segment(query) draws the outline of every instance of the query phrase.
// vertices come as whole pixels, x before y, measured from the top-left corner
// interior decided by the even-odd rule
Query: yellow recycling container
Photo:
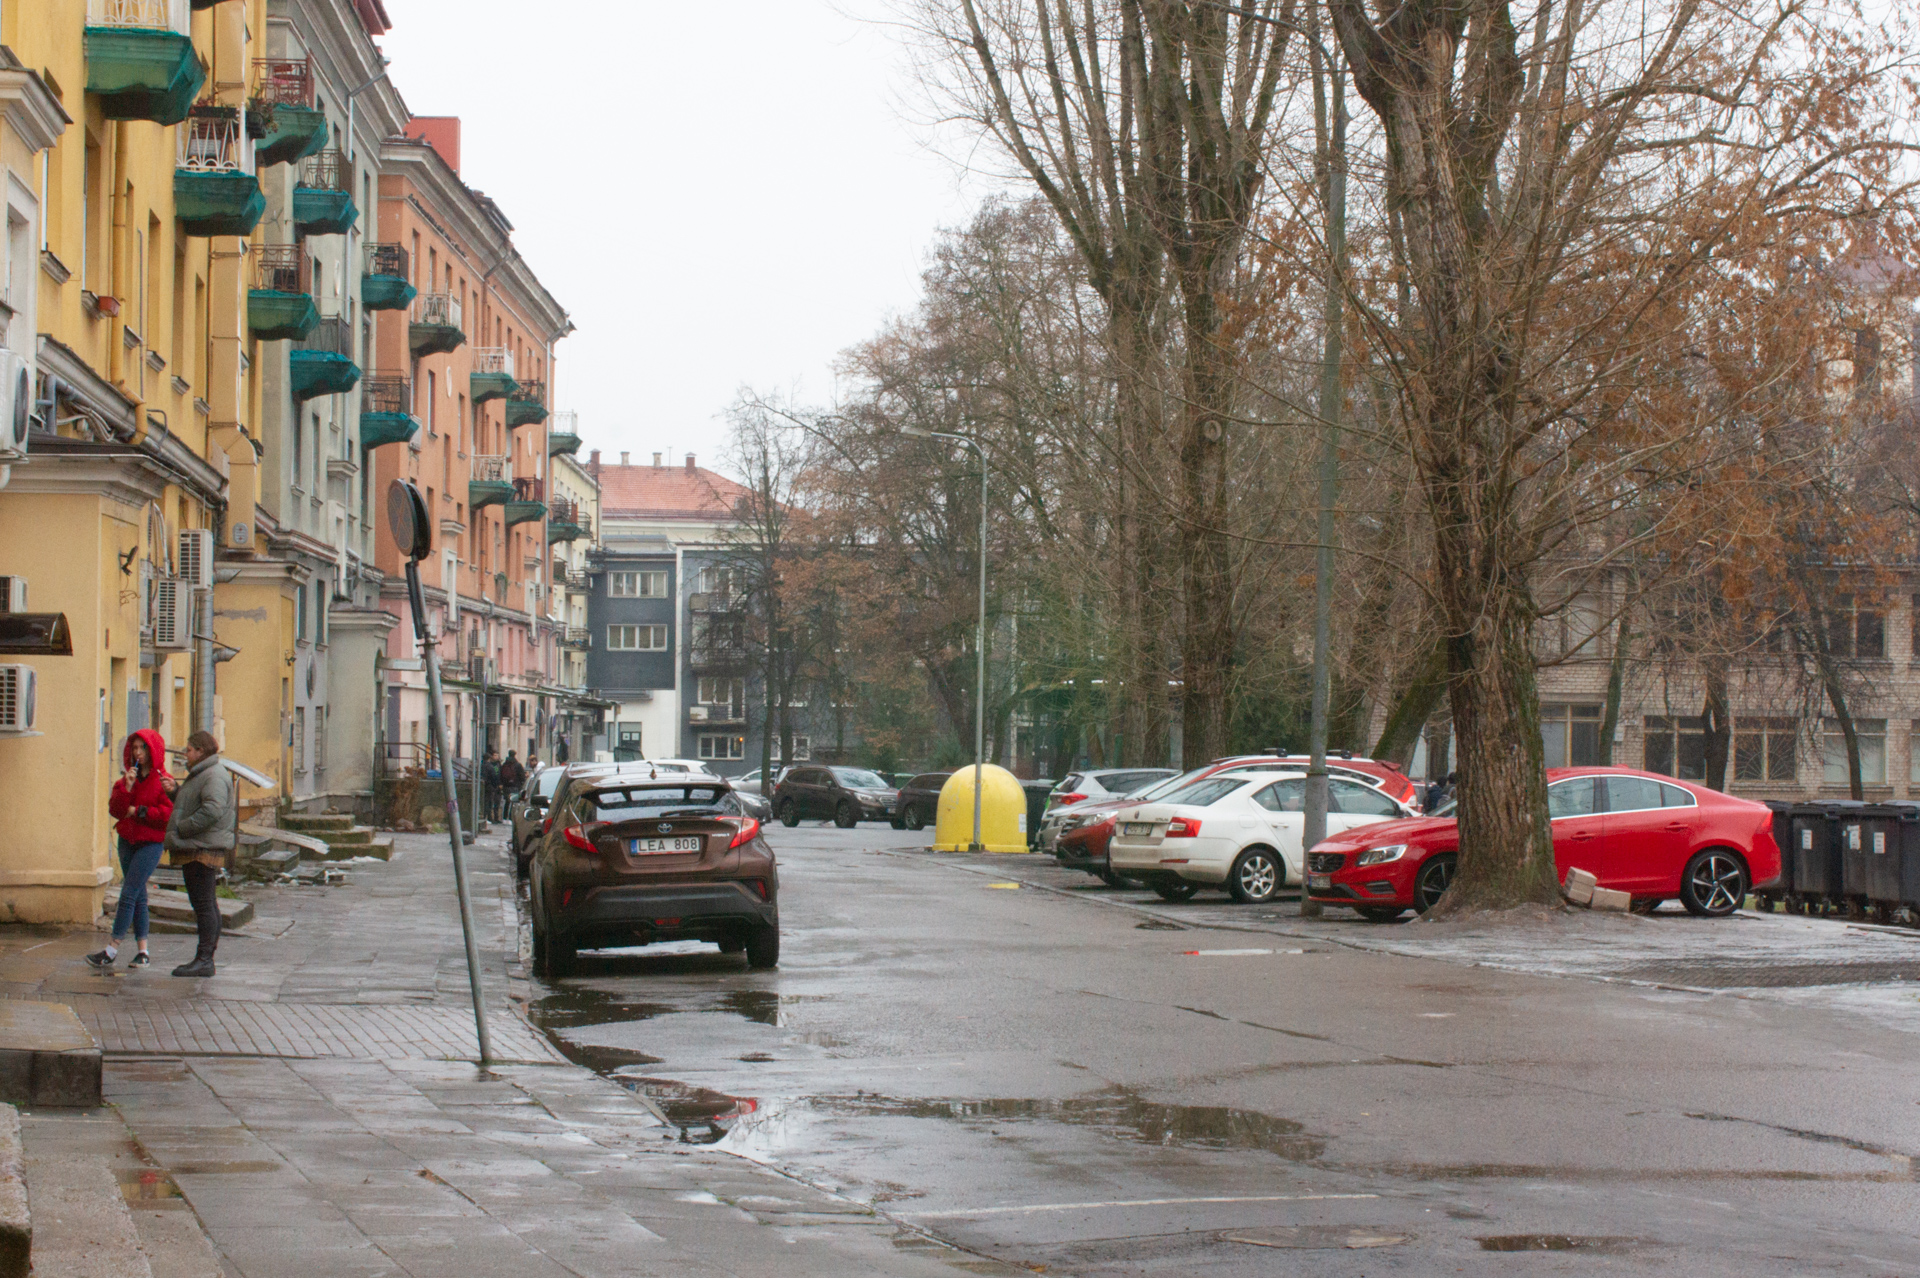
[[[1019,781],[1006,769],[992,765],[982,767],[981,838],[986,851],[997,853],[1026,853],[1026,795]],[[939,797],[934,844],[934,851],[967,852],[973,843],[974,768],[971,764],[960,767],[944,784]]]

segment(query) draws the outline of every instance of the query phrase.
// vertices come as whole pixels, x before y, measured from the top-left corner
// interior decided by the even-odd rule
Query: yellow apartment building
[[[18,688],[30,678],[38,708],[32,725],[0,723],[0,777],[14,801],[0,804],[0,920],[84,922],[96,917],[116,863],[106,801],[126,732],[152,725],[175,747],[196,727],[222,732],[225,708],[213,682],[215,663],[249,640],[210,618],[217,543],[227,510],[251,510],[258,488],[260,386],[247,331],[248,259],[265,202],[255,173],[248,107],[258,35],[266,30],[267,0],[37,0],[0,7],[0,101],[5,118],[7,355],[24,363],[28,434],[0,492],[0,577],[9,578],[7,606],[63,617],[71,652],[0,653]]]

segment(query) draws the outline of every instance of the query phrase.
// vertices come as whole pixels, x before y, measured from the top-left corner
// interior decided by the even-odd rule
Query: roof
[[[751,497],[749,488],[709,470],[682,466],[612,465],[602,463],[597,468],[590,465],[587,470],[599,480],[602,517],[636,517],[670,519],[732,519],[739,499]]]

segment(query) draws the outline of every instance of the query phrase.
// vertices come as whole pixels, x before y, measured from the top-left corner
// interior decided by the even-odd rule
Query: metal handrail
[[[316,101],[311,59],[278,59],[256,58],[254,62],[256,85],[252,100],[267,105],[285,105],[311,109]]]
[[[544,484],[542,478],[522,477],[513,480],[516,501],[544,502]]]
[[[254,249],[254,288],[288,294],[306,294],[311,292],[312,258],[301,245],[266,245]]]
[[[410,271],[410,259],[408,250],[398,243],[375,243],[366,245],[366,259],[365,274],[408,279]]]
[[[577,410],[556,410],[549,417],[549,432],[553,434],[578,434],[577,420],[578,416]]]
[[[514,360],[512,351],[505,347],[480,347],[472,349],[471,372],[477,374],[494,374],[503,373],[509,377],[514,376]]]
[[[87,24],[93,26],[126,27],[144,29],[169,30],[176,34],[191,36],[191,0],[89,0],[87,11]]]
[[[462,327],[462,308],[458,298],[449,293],[426,293],[416,297],[410,313],[410,322],[414,324]]]
[[[573,499],[557,496],[548,501],[548,518],[551,522],[564,523],[577,523],[578,505]]]
[[[352,330],[343,317],[323,317],[308,336],[296,343],[295,350],[325,353],[351,358],[352,350]]]
[[[475,482],[510,482],[512,478],[512,458],[507,455],[475,455],[472,459],[471,479]]]
[[[534,380],[518,379],[518,388],[508,396],[509,402],[536,403],[544,405],[546,384],[543,380]]]
[[[411,381],[403,375],[393,374],[372,374],[362,380],[363,396],[362,413],[411,414],[413,399]]]
[[[339,149],[329,148],[305,159],[295,187],[352,193],[352,168]]]
[[[255,170],[253,140],[247,133],[243,108],[196,106],[178,129],[176,168],[191,172],[240,172],[252,174]]]

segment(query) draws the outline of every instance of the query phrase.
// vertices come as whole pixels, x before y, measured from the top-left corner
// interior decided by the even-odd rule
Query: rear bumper
[[[777,900],[764,900],[743,881],[677,885],[602,887],[585,891],[554,912],[554,921],[585,948],[600,944],[632,944],[638,940],[736,931],[743,927],[778,926]]]

